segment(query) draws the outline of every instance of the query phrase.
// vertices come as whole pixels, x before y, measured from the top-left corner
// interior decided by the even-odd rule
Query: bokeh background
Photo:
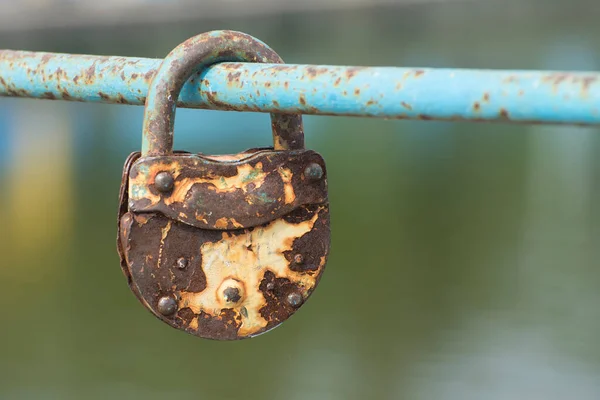
[[[396,121],[334,117],[305,116],[307,145],[323,154],[328,164],[332,219],[332,252],[323,280],[303,309],[279,328],[263,336],[239,342],[216,342],[196,339],[157,321],[131,294],[121,273],[115,246],[117,201],[122,165],[127,155],[141,146],[142,107],[1,98],[0,103],[0,279],[2,314],[0,329],[0,399],[246,399],[461,399],[595,400],[600,398],[600,131],[591,128]],[[186,38],[213,29],[238,29],[264,40],[291,63],[393,66],[584,70],[600,70],[600,4],[597,0],[381,1],[233,1],[211,2],[6,0],[0,3],[0,44],[1,48],[161,58]],[[215,154],[235,152],[270,142],[269,118],[264,114],[179,110],[176,123],[176,148]]]

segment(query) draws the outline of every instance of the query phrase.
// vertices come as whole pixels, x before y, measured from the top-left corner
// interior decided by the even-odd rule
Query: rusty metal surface
[[[247,228],[263,224],[287,214],[302,205],[324,203],[327,199],[327,190],[324,172],[316,179],[305,175],[305,169],[313,164],[324,170],[325,163],[321,156],[313,151],[302,150],[281,152],[277,151],[264,150],[253,153],[241,153],[241,159],[226,162],[196,155],[144,157],[132,165],[129,181],[129,209],[133,212],[159,212],[171,219],[204,229],[232,229]],[[156,188],[155,178],[166,172],[175,179],[171,189],[166,193]]]
[[[573,72],[447,69],[273,64],[224,62],[215,65],[194,76],[184,85],[177,103],[179,107],[201,108],[278,113],[363,116],[402,119],[489,122],[551,123],[590,125],[600,124],[600,74],[596,72]],[[150,83],[161,63],[158,59],[63,54],[0,50],[0,96],[8,96],[143,105],[146,99]]]
[[[194,335],[210,339],[229,340],[248,338],[268,331],[287,319],[306,301],[317,285],[325,267],[330,245],[329,206],[327,201],[300,206],[280,218],[273,218],[267,223],[248,229],[214,230],[202,229],[183,223],[159,213],[139,213],[129,211],[127,182],[131,166],[135,160],[139,160],[139,153],[133,153],[125,164],[120,197],[118,246],[122,268],[135,295],[155,316],[172,326]]]
[[[270,330],[291,316],[308,298],[318,283],[326,263],[330,245],[329,212],[325,163],[321,156],[305,149],[301,115],[272,115],[273,148],[253,149],[235,155],[211,156],[172,151],[176,100],[183,84],[193,72],[216,61],[241,58],[256,61],[281,61],[266,45],[248,35],[225,30],[196,36],[180,45],[167,56],[152,81],[145,107],[142,152],[132,154],[125,163],[120,194],[118,245],[122,268],[135,295],[155,316],[174,327],[204,338],[227,340],[248,338]]]
[[[228,61],[283,63],[282,59],[268,46],[252,36],[239,32],[223,30],[204,33],[190,38],[171,51],[165,58],[154,76],[147,95],[143,127],[142,155],[171,154],[173,143],[174,118],[179,96],[185,82],[195,73],[201,73],[212,64]],[[304,136],[301,115],[271,114],[271,122],[275,150],[292,150],[304,148]],[[227,109],[217,100],[211,99],[211,103],[221,109]],[[235,73],[230,79],[235,80]]]

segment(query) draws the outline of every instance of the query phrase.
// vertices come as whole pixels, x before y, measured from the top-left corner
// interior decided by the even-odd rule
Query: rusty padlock
[[[283,63],[281,58],[261,41],[243,33],[228,31],[215,31],[196,36],[179,45],[164,59],[151,84],[145,106],[142,151],[131,154],[125,163],[121,187],[117,243],[123,271],[134,294],[154,315],[171,326],[204,338],[230,340],[252,337],[274,328],[292,315],[306,300],[318,284],[328,257],[330,241],[329,212],[325,163],[318,153],[305,149],[301,115],[271,114],[274,148],[256,148],[234,155],[218,156],[173,152],[173,133],[176,102],[184,83],[194,74],[217,62],[232,61]],[[222,108],[210,90],[207,96],[214,108]]]

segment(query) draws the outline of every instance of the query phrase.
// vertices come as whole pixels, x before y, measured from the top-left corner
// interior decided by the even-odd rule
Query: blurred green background
[[[307,146],[322,153],[328,164],[332,225],[332,253],[319,288],[298,314],[272,332],[247,341],[217,342],[197,339],[160,323],[136,301],[122,276],[115,247],[117,202],[122,165],[127,155],[141,146],[142,107],[59,102],[2,98],[0,102],[0,286],[3,308],[0,336],[0,399],[420,399],[582,399],[600,399],[600,268],[600,137],[598,129],[584,128],[396,121],[305,116]],[[600,70],[600,4],[597,0],[545,1],[481,1],[423,2],[345,9],[341,3],[327,11],[300,10],[238,17],[233,4],[229,16],[206,16],[177,20],[111,24],[0,31],[0,47],[26,50],[161,57],[186,38],[211,29],[236,29],[259,37],[292,63],[442,67],[584,70]],[[270,143],[270,128],[265,114],[180,110],[176,118],[176,148],[220,155]]]

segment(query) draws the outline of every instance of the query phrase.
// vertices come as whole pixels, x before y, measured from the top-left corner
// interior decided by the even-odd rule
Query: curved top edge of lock
[[[232,61],[249,62],[283,63],[281,57],[266,44],[250,35],[235,31],[221,30],[203,33],[190,38],[173,49],[164,59],[152,80],[146,100],[143,125],[142,156],[172,154],[175,113],[179,95],[183,86],[192,75],[216,63]],[[304,135],[301,114],[271,114],[271,125],[275,150],[295,150],[304,148]],[[219,109],[224,107],[219,103],[218,96],[214,94],[210,100],[212,109]]]

